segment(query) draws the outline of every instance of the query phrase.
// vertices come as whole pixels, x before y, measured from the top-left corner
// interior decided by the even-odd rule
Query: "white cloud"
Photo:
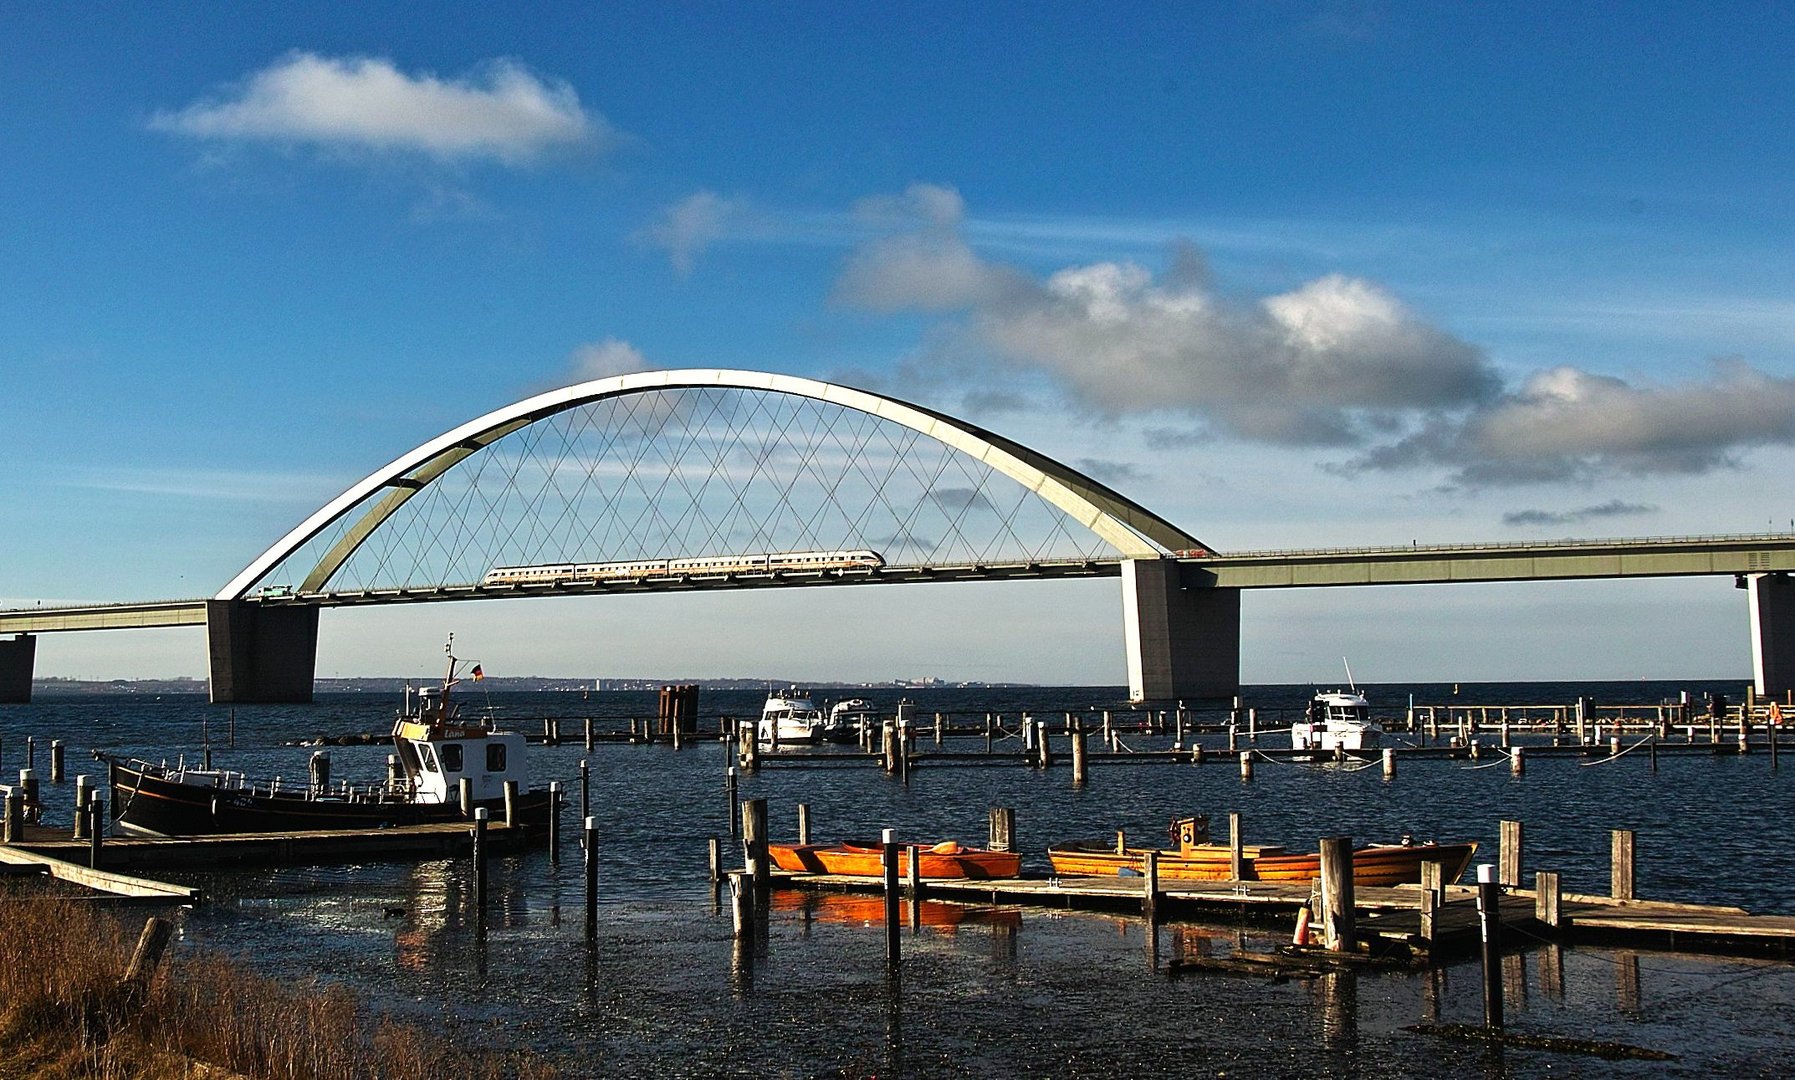
[[[597,342],[586,343],[576,347],[570,355],[569,374],[573,382],[582,382],[653,369],[655,365],[650,364],[638,348],[624,341],[613,337]]]
[[[159,112],[150,121],[152,127],[207,140],[255,140],[368,150],[420,152],[444,159],[490,158],[513,164],[534,160],[551,151],[600,141],[611,132],[604,118],[583,109],[572,86],[560,80],[544,80],[511,60],[496,60],[459,79],[446,80],[427,73],[412,75],[402,72],[389,60],[365,57],[331,58],[300,51],[254,74],[227,96],[195,102],[179,110]]]
[[[861,199],[854,205],[854,216],[864,223],[876,226],[925,226],[940,229],[951,229],[960,225],[965,215],[964,199],[956,189],[950,186],[914,182],[900,195],[878,195]]]
[[[724,197],[710,191],[700,191],[670,206],[654,224],[638,235],[642,241],[667,252],[673,267],[681,274],[690,273],[698,255],[724,236],[730,224],[746,214],[746,204],[743,200]]]

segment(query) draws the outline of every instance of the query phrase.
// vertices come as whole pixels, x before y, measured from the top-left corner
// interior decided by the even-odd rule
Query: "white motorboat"
[[[853,698],[833,703],[823,729],[823,738],[831,742],[844,743],[856,742],[867,726],[877,724],[878,720],[874,706],[862,699]]]
[[[1381,726],[1370,719],[1368,700],[1354,689],[1350,691],[1317,692],[1308,704],[1306,720],[1291,725],[1292,749],[1332,753],[1336,750],[1353,751],[1378,747],[1383,732]]]
[[[763,746],[773,746],[815,743],[822,738],[827,722],[822,712],[806,694],[793,688],[770,693],[758,723],[756,737]]]

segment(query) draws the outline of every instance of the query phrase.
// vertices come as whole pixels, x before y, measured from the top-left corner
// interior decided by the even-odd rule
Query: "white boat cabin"
[[[810,743],[820,739],[826,722],[823,714],[810,697],[795,689],[771,693],[763,707],[756,734],[758,741],[764,745]]]
[[[1308,705],[1305,721],[1292,724],[1292,749],[1327,752],[1376,748],[1383,733],[1381,727],[1370,718],[1368,699],[1356,692],[1333,691],[1316,693]]]
[[[463,724],[456,719],[453,705],[446,707],[435,688],[420,689],[415,713],[407,706],[395,724],[394,739],[402,775],[411,783],[414,801],[425,804],[458,802],[460,781],[464,778],[471,782],[471,796],[476,803],[503,799],[505,781],[516,781],[520,792],[529,790],[525,739],[522,734],[497,732],[482,724]]]

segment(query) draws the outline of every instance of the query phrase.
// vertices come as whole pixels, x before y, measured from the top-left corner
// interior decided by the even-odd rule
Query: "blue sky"
[[[0,537],[0,599],[12,603],[207,595],[310,510],[405,449],[526,393],[633,366],[759,368],[855,382],[935,406],[1102,473],[1116,486],[1220,549],[1443,540],[1741,532],[1791,527],[1795,433],[1795,80],[1787,61],[1795,16],[1784,6],[1256,4],[1163,5],[347,5],[263,12],[226,5],[8,5],[0,17],[0,403],[11,499]],[[1122,681],[1118,590],[1112,582],[818,593],[328,614],[320,674],[387,673],[427,664],[446,621],[509,671]],[[1329,678],[1344,652],[1364,679],[1745,676],[1744,597],[1724,581],[1253,594],[1246,602],[1246,679]],[[40,674],[202,674],[199,635],[174,631],[44,638]],[[794,629],[778,642],[678,631],[771,618]]]

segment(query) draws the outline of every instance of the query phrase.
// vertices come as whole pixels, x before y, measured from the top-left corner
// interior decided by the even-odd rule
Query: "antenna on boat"
[[[1356,693],[1357,689],[1350,668],[1350,663],[1347,657],[1343,656],[1342,658],[1345,668],[1350,688]]]

